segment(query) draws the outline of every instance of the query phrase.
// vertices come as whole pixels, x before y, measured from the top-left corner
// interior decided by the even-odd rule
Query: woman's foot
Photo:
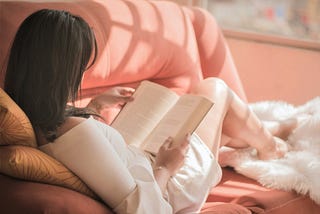
[[[274,159],[282,158],[289,149],[289,147],[287,143],[281,139],[277,137],[273,137],[273,143],[269,144],[268,147],[263,148],[258,151],[258,155],[259,159],[263,160],[267,160]]]
[[[288,137],[297,126],[299,122],[297,119],[285,119],[287,120],[277,121],[264,121],[263,124],[266,129],[274,136],[276,136],[282,139],[287,139]]]

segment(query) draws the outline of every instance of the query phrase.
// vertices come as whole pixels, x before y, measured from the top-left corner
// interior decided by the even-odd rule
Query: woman
[[[44,9],[36,12],[29,16],[21,25],[14,40],[11,50],[5,77],[5,90],[18,105],[22,108],[29,118],[35,130],[40,149],[62,162],[75,173],[111,207],[116,213],[148,213],[151,209],[153,213],[188,213],[197,212],[202,206],[211,187],[217,184],[221,177],[221,170],[215,158],[219,147],[226,145],[237,148],[251,146],[256,148],[261,159],[277,158],[282,156],[285,148],[279,139],[272,136],[270,132],[263,127],[261,123],[245,104],[220,80],[214,78],[206,79],[194,89],[193,93],[204,95],[215,102],[215,106],[197,130],[197,134],[186,137],[179,147],[171,147],[171,139],[169,135],[156,157],[127,145],[119,133],[109,126],[96,120],[92,116],[97,116],[96,111],[115,105],[121,105],[131,100],[131,96],[134,90],[129,88],[116,87],[94,98],[87,108],[82,109],[66,105],[70,102],[74,103],[77,98],[79,88],[85,70],[94,63],[97,51],[94,34],[86,22],[81,18],[62,11]],[[286,127],[279,127],[274,133],[280,134],[289,129],[290,125]],[[223,131],[226,137],[221,138]]]

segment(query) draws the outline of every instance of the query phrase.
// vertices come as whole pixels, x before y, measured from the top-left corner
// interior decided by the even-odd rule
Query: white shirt
[[[54,143],[50,143],[39,147],[44,152],[60,161],[78,176],[107,204],[117,213],[152,213],[156,214],[181,213],[197,213],[205,201],[210,189],[220,181],[221,177],[221,169],[211,153],[197,135],[192,136],[189,149],[187,154],[184,166],[169,181],[167,186],[168,200],[164,199],[160,189],[154,177],[152,167],[147,154],[137,148],[126,144],[120,134],[113,128],[90,117],[55,140]]]

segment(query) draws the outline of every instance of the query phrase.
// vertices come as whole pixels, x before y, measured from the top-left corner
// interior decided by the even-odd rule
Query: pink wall
[[[229,45],[246,92],[248,97],[249,102],[253,102],[267,100],[279,100],[286,101],[293,104],[301,104],[311,99],[316,96],[320,96],[320,50],[310,50],[272,44],[264,43],[241,39],[227,37],[227,41]]]

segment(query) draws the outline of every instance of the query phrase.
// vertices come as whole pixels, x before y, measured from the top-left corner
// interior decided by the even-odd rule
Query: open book
[[[132,102],[127,103],[116,117],[112,123],[111,126],[120,132],[128,144],[132,144],[154,154],[156,154],[161,146],[169,136],[173,137],[173,144],[180,143],[189,132],[191,134],[197,127],[214,104],[206,98],[201,96],[188,94],[180,96],[164,86],[148,81],[143,81],[136,90],[133,95],[134,99]]]

